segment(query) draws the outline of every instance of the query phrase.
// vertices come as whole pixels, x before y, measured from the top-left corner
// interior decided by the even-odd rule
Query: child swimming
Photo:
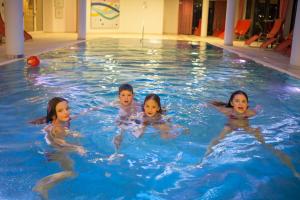
[[[42,197],[46,199],[48,198],[48,190],[56,184],[61,181],[69,177],[74,177],[73,165],[73,161],[69,158],[67,152],[74,151],[83,156],[86,152],[85,149],[81,146],[75,144],[69,143],[64,139],[67,137],[80,137],[80,134],[72,132],[69,128],[70,124],[70,112],[68,102],[66,99],[59,97],[53,97],[48,103],[47,112],[47,116],[45,117],[46,123],[51,123],[44,128],[46,134],[45,138],[48,144],[54,147],[54,151],[46,154],[48,160],[58,162],[63,169],[63,171],[45,177],[39,181],[36,185],[33,190],[41,194]]]
[[[129,84],[125,83],[125,84],[120,85],[118,91],[119,96],[118,97],[118,101],[114,104],[119,107],[119,112],[118,116],[116,120],[116,123],[119,128],[120,129],[118,134],[114,137],[113,142],[115,146],[116,151],[120,148],[121,143],[123,139],[123,135],[124,131],[130,129],[136,115],[140,110],[140,107],[138,103],[134,100],[134,96],[133,87]]]
[[[134,130],[133,134],[137,137],[141,137],[144,133],[146,127],[148,126],[152,126],[160,131],[160,136],[163,138],[172,138],[176,137],[176,134],[172,134],[171,132],[175,130],[173,128],[179,127],[179,125],[171,125],[168,119],[162,114],[166,111],[164,111],[161,106],[160,98],[158,95],[154,94],[150,94],[148,95],[147,95],[144,101],[142,108],[143,112],[142,111],[141,121],[138,129]],[[186,129],[185,132],[187,131]]]
[[[213,101],[209,103],[219,111],[224,114],[228,117],[228,121],[218,137],[212,141],[207,150],[205,156],[207,156],[213,152],[213,146],[217,145],[221,140],[225,138],[227,134],[237,130],[243,130],[248,133],[254,136],[257,140],[271,151],[277,156],[278,156],[281,161],[291,169],[295,176],[300,177],[300,174],[296,170],[296,169],[288,155],[270,145],[270,144],[265,143],[265,140],[261,133],[259,128],[254,128],[250,127],[249,122],[249,118],[254,117],[260,108],[258,105],[255,109],[250,109],[248,105],[248,95],[244,92],[239,90],[232,93],[229,100],[227,104],[223,102],[217,101]]]

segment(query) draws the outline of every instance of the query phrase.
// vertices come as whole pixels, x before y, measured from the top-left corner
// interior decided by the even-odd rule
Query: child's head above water
[[[230,107],[234,109],[234,111],[238,112],[239,113],[245,113],[248,108],[248,97],[246,93],[240,90],[239,90],[232,93],[228,103],[227,103],[226,107]]]
[[[59,97],[53,97],[48,103],[46,121],[46,123],[52,122],[54,120],[58,120],[62,122],[66,122],[70,120],[70,114],[69,109],[68,102],[66,99]]]
[[[158,95],[154,94],[150,94],[148,95],[147,95],[144,101],[143,106],[142,108],[145,114],[149,117],[153,117],[158,113],[162,113],[161,105],[160,101],[160,97]]]
[[[120,104],[123,106],[128,106],[132,104],[134,95],[133,91],[133,87],[129,84],[123,84],[119,86],[119,96]]]

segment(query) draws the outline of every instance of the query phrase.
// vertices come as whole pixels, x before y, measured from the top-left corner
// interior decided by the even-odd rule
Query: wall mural
[[[119,23],[120,9],[119,11],[120,5],[120,0],[92,0],[91,3],[91,28],[94,29],[99,29],[104,28],[115,29],[119,28]]]

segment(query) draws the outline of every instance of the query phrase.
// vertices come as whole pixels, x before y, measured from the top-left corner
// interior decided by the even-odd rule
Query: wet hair
[[[123,91],[125,90],[130,91],[133,95],[133,87],[129,84],[126,83],[119,86],[119,94]]]
[[[238,90],[232,93],[228,102],[225,106],[226,107],[231,107],[232,109],[233,105],[232,107],[231,103],[236,95],[244,95],[248,103],[248,95],[244,92],[240,90]]]
[[[144,102],[142,106],[142,110],[144,111],[144,106],[147,101],[151,99],[152,100],[154,100],[157,104],[159,108],[158,114],[159,113],[163,113],[163,111],[161,107],[160,98],[158,95],[154,94],[148,94],[145,98]]]
[[[53,117],[57,117],[56,108],[57,104],[61,102],[69,102],[65,99],[60,97],[56,97],[52,98],[48,103],[47,110],[46,120],[46,123],[52,122],[53,121]]]

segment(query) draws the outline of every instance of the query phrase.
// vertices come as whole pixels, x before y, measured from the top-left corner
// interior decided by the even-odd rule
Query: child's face
[[[238,113],[242,113],[246,112],[247,108],[248,108],[248,104],[247,100],[245,96],[241,94],[237,94],[237,96],[236,94],[231,102],[232,107],[233,106],[234,111]]]
[[[119,96],[120,104],[123,106],[128,106],[132,104],[133,100],[133,94],[132,92],[127,90],[124,90],[120,92]]]
[[[68,104],[66,101],[63,101],[59,103],[56,106],[56,119],[62,122],[66,122],[70,120],[70,112]]]
[[[152,117],[155,116],[158,111],[159,113],[160,108],[157,103],[157,102],[152,99],[150,99],[146,101],[144,105],[144,112],[148,117]]]

